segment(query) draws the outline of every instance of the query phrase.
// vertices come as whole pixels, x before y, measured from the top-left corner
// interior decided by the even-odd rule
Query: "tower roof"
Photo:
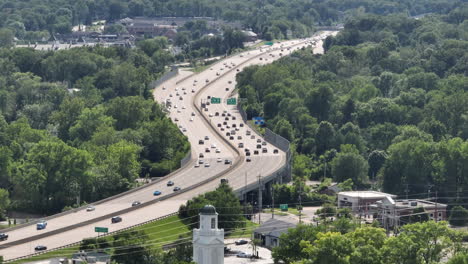
[[[207,215],[214,215],[216,214],[216,210],[214,206],[212,205],[206,205],[201,209],[200,210],[200,214]]]

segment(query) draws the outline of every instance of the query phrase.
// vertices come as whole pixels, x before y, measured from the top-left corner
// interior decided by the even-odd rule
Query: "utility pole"
[[[299,205],[302,211],[302,201],[301,197],[302,191],[302,184],[300,184],[299,195]],[[301,215],[302,215],[300,210],[299,213],[299,224],[302,223]]]
[[[258,191],[258,202],[259,216],[258,220],[259,222],[259,226],[261,223],[261,219],[262,203],[262,188],[261,179],[261,175],[262,174],[258,175],[258,186],[259,184]]]
[[[408,200],[409,185],[410,184],[406,184],[406,187],[404,191],[405,191],[406,196],[406,200]]]
[[[272,219],[274,219],[274,191],[273,184],[271,184],[271,194],[272,200],[271,207]]]
[[[437,204],[438,196],[438,192],[436,189],[435,194],[435,212],[434,216],[435,218],[435,222],[438,222],[438,215]]]

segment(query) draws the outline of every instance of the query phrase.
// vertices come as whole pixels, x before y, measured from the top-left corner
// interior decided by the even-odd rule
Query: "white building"
[[[382,200],[387,197],[396,198],[396,195],[374,191],[347,191],[343,192],[338,192],[338,208],[350,208],[352,212],[357,213],[361,213],[367,214],[370,205]]]
[[[218,214],[216,211],[214,206],[210,205],[205,205],[200,211],[200,228],[193,231],[193,261],[198,264],[224,264],[224,229],[218,229]]]

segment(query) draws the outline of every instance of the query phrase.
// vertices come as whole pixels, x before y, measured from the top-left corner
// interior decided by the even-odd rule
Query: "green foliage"
[[[447,263],[448,264],[467,264],[468,262],[468,254],[464,253],[461,253],[457,254],[451,258],[450,259]]]
[[[454,206],[451,210],[449,221],[450,224],[456,226],[464,226],[467,224],[468,220],[468,210],[461,206]]]

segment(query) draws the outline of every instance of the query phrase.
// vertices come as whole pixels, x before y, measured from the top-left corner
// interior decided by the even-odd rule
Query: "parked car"
[[[239,258],[252,258],[252,254],[248,254],[244,252],[240,252],[242,253],[238,253],[236,256]]]
[[[246,240],[242,239],[235,241],[235,245],[242,245],[250,243]]]
[[[111,223],[117,223],[122,221],[122,218],[119,216],[115,216],[111,218]]]

